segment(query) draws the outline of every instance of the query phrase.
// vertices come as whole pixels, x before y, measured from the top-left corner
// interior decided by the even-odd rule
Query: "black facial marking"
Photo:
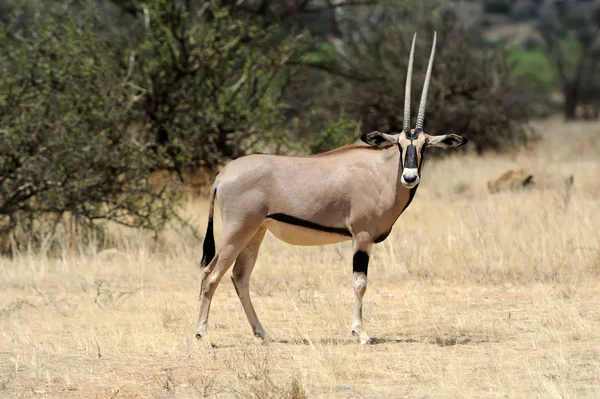
[[[398,147],[400,154],[400,162],[402,162],[402,158],[403,154],[402,146],[398,143]]]
[[[417,151],[415,145],[411,144],[406,148],[405,168],[415,168],[415,170],[418,166],[417,161]]]
[[[419,168],[419,172],[420,174],[423,163],[424,157],[424,153],[427,147],[428,146],[424,145],[421,148],[420,155]]]
[[[411,140],[416,140],[421,132],[422,132],[422,129],[416,129],[412,132],[405,133],[407,139],[413,141]]]
[[[390,230],[378,236],[374,241],[374,243],[380,243],[384,241],[389,235],[391,232],[391,230]]]
[[[281,213],[276,213],[266,216],[269,218],[285,223],[320,231],[351,237],[352,235],[347,228],[341,228],[324,226],[319,224],[301,219],[288,215]]]
[[[354,254],[353,261],[353,272],[360,273],[364,273],[366,276],[368,271],[369,256],[365,251],[359,250]]]

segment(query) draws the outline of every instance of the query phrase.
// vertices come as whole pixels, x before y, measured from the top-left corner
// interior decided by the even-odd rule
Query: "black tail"
[[[207,228],[203,244],[203,255],[201,260],[200,267],[203,268],[207,266],[212,260],[215,256],[216,252],[215,248],[215,244],[213,228],[214,202],[216,195],[217,186],[215,182],[209,200],[209,216]]]

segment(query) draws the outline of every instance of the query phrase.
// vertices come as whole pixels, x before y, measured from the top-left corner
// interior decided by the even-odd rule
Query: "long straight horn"
[[[415,129],[415,133],[418,134],[422,131],[427,99],[427,95],[429,86],[433,63],[435,55],[436,39],[437,34],[434,32],[433,44],[426,75],[423,88],[420,104],[416,125]]]
[[[416,38],[416,32],[413,37],[410,55],[405,88],[404,112],[403,129],[405,134],[409,134],[411,130],[410,115],[411,111],[411,84],[413,64],[415,44]]]

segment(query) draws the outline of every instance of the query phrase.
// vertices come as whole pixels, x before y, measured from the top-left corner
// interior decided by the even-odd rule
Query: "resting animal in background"
[[[526,173],[524,169],[512,169],[489,181],[488,182],[488,191],[491,193],[495,193],[506,190],[517,190],[534,184],[533,179],[533,175]]]
[[[216,178],[211,191],[208,226],[203,246],[204,253],[201,265],[204,269],[200,292],[200,309],[196,337],[200,338],[205,335],[212,298],[221,279],[235,261],[231,278],[255,336],[267,340],[267,335],[256,314],[249,295],[249,280],[264,236],[267,230],[288,244],[318,246],[352,239],[353,257],[354,313],[352,331],[363,344],[372,342],[363,327],[362,310],[363,297],[367,287],[367,274],[370,254],[374,243],[382,242],[389,234],[395,222],[412,201],[417,189],[427,147],[455,148],[467,143],[467,139],[454,134],[432,136],[423,131],[427,94],[435,52],[435,34],[425,80],[415,129],[411,129],[410,116],[410,93],[416,34],[412,42],[405,91],[403,132],[394,135],[377,132],[366,133],[361,139],[370,146],[346,146],[320,155],[309,157],[297,157],[256,154],[239,158],[228,164]],[[222,219],[222,237],[219,250],[215,252],[213,229],[214,199],[219,201]]]

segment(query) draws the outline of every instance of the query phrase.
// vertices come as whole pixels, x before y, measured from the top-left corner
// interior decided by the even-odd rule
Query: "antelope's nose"
[[[406,176],[406,175],[402,177],[404,177],[404,181],[409,184],[412,183],[414,183],[417,179],[417,175],[410,175]]]

